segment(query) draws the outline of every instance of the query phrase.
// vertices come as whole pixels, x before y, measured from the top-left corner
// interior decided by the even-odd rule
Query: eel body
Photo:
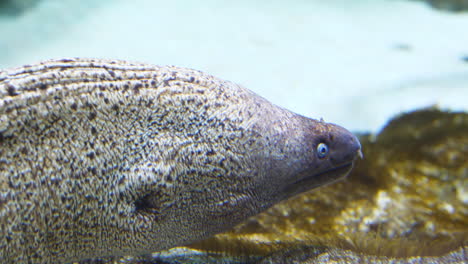
[[[360,151],[360,144],[356,137],[340,126],[304,117],[274,105],[245,88],[198,71],[170,66],[163,67],[130,62],[90,59],[61,59],[13,69],[0,70],[0,235],[0,263],[46,263],[69,262],[107,256],[140,255],[187,244],[223,231],[281,201],[302,192],[337,180],[347,175]]]

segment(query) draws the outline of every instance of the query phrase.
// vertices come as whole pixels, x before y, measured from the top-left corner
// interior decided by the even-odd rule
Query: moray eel
[[[163,67],[122,61],[83,59],[62,59],[0,71],[0,233],[0,263],[45,263],[68,262],[107,256],[140,255],[187,244],[223,231],[281,201],[302,192],[336,181],[349,173],[361,147],[358,138],[340,126],[304,117],[274,105],[252,92],[238,85],[195,70],[170,66]]]

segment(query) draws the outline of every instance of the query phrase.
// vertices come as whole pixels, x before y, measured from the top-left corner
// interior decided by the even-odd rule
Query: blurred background
[[[124,59],[160,65],[176,65],[199,69],[214,75],[243,85],[278,105],[307,116],[337,123],[353,131],[378,132],[390,118],[401,112],[436,105],[443,109],[467,111],[468,107],[468,12],[463,12],[468,6],[468,1],[364,0],[255,0],[207,0],[201,1],[179,0],[164,1],[154,0],[0,0],[0,68],[19,66],[53,58],[70,57],[90,57]]]

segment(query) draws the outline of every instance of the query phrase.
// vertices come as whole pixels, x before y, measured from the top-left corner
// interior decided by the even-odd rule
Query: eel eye
[[[328,154],[329,150],[328,146],[324,143],[320,143],[319,145],[318,143],[317,150],[317,154],[320,159],[321,159],[325,158]]]

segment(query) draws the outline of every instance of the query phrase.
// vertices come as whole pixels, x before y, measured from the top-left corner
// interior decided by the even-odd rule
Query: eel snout
[[[362,158],[361,145],[357,137],[343,127],[329,123],[322,122],[313,124],[305,133],[305,137],[298,144],[298,148],[302,150],[295,153],[301,153],[301,155],[293,158],[295,158],[292,174],[287,176],[288,180],[284,190],[287,198],[311,189],[332,183],[347,176],[353,167],[357,158]]]

